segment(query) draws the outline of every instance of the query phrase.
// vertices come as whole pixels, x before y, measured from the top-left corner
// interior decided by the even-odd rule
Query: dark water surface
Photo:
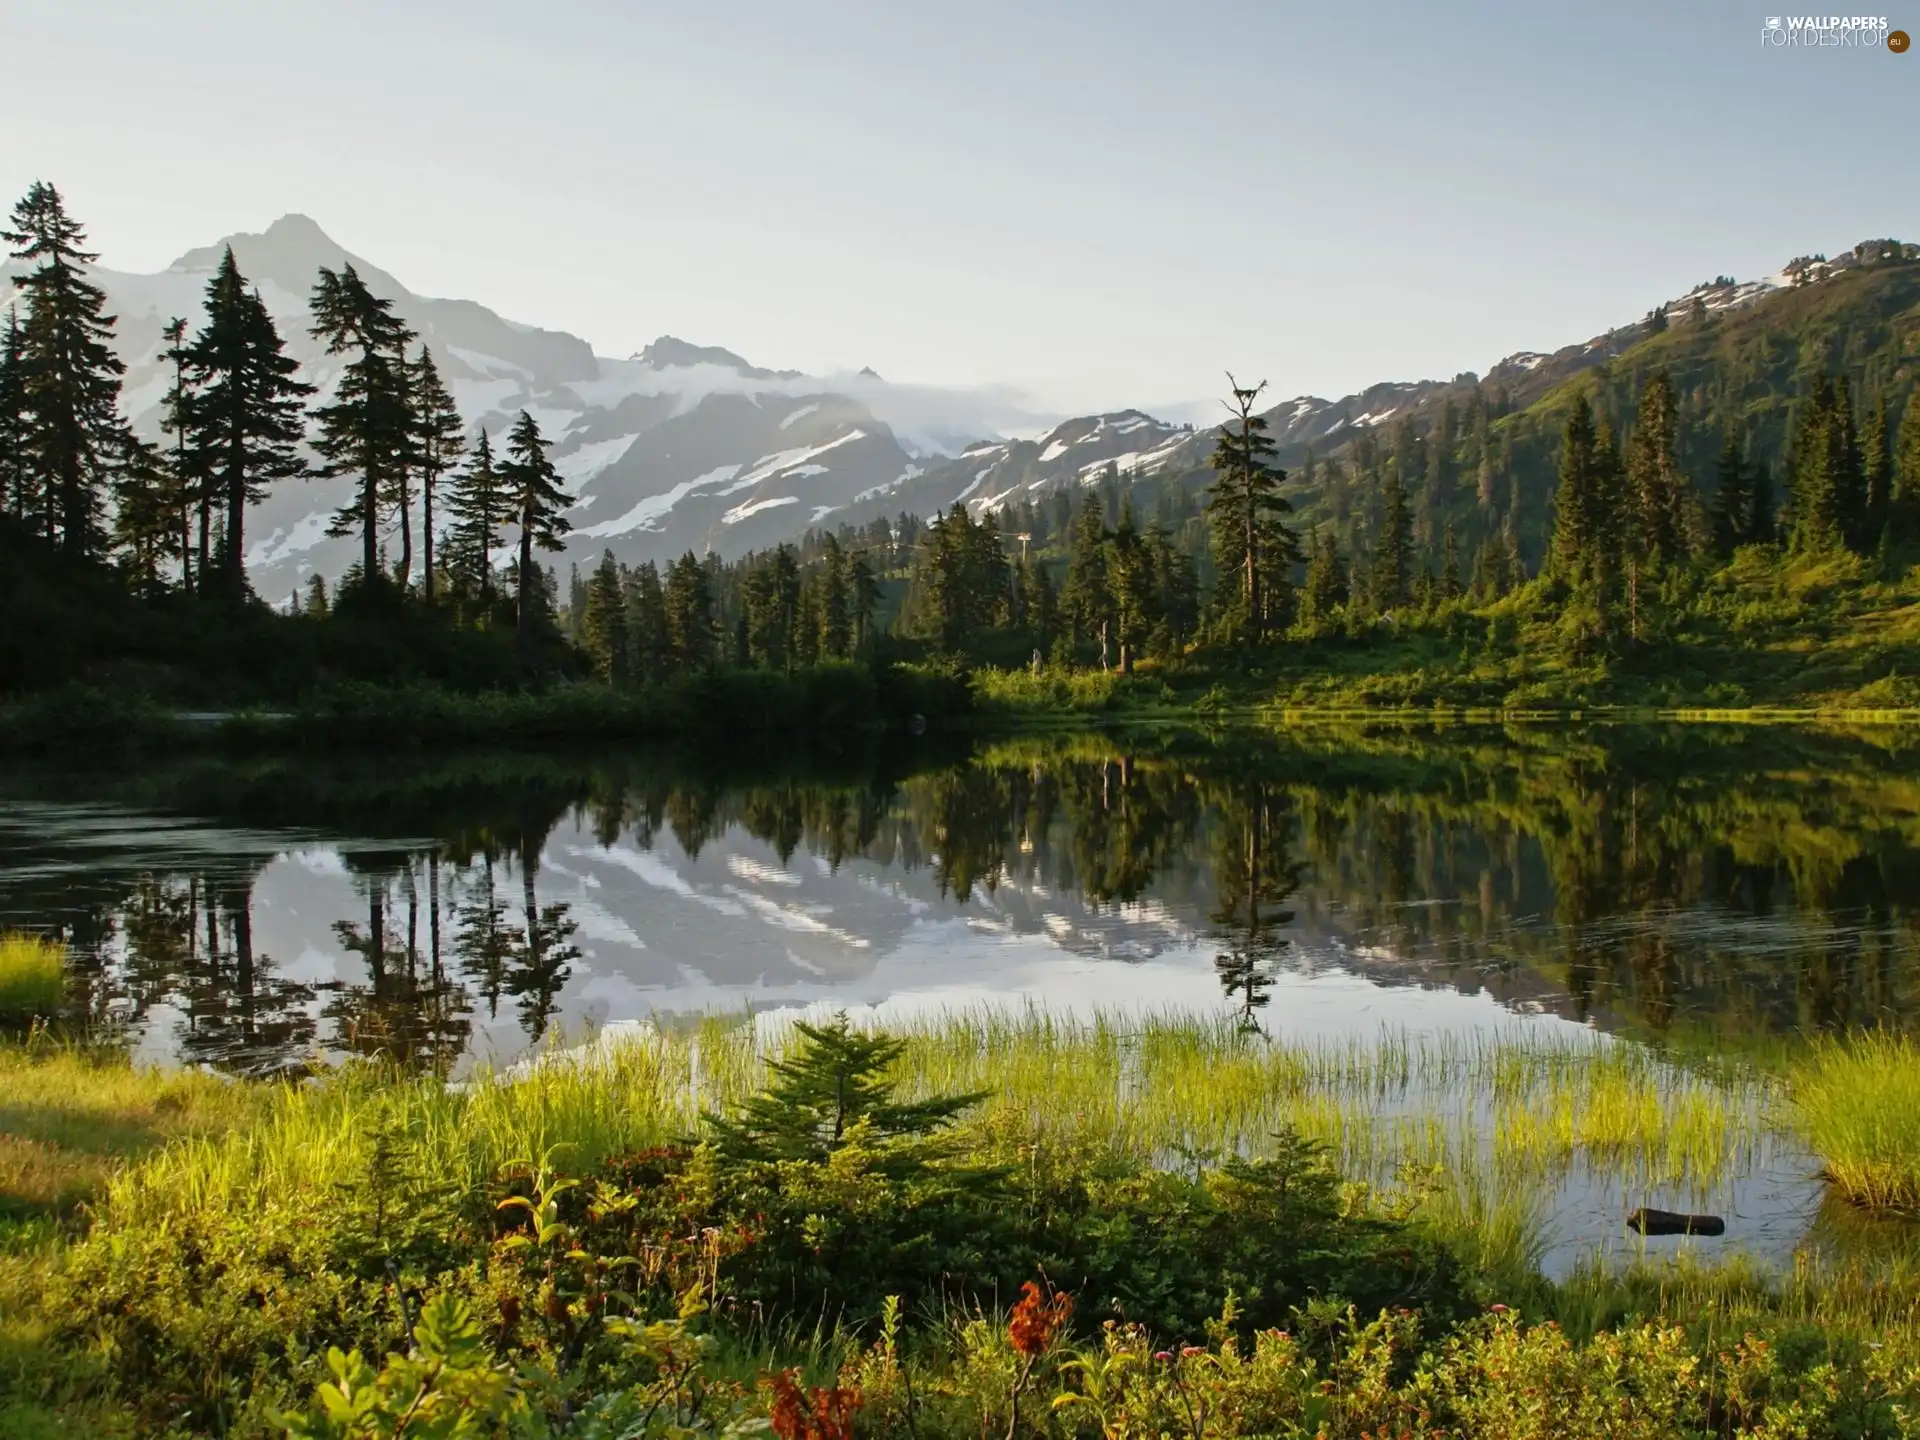
[[[1224,1010],[1279,1036],[1581,1027],[1737,1048],[1759,1037],[1911,1021],[1920,1011],[1920,744],[1899,732],[1822,733],[1719,727],[1133,732],[905,748],[801,763],[773,758],[696,763],[662,754],[500,754],[164,763],[135,773],[16,767],[0,772],[0,926],[56,933],[72,945],[74,1008],[131,1030],[144,1054],[256,1073],[298,1063],[315,1052],[382,1051],[448,1073],[539,1041],[656,1014],[830,1003],[893,1012],[1024,999],[1056,1008]]]

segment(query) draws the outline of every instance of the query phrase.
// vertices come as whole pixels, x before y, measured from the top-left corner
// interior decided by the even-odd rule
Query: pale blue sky
[[[466,297],[625,355],[661,332],[737,349],[760,363],[823,370],[871,365],[890,378],[959,385],[1012,383],[1059,411],[1164,405],[1217,392],[1222,369],[1269,378],[1280,396],[1485,368],[1505,353],[1580,340],[1716,273],[1765,274],[1791,256],[1888,234],[1920,240],[1920,52],[1763,50],[1761,3],[1431,4],[844,0],[687,0],[675,5],[552,0],[8,0],[0,104],[0,190],[12,198],[37,176],[59,183],[112,267],[155,270],[186,249],[297,209],[419,292]],[[1920,0],[1890,19],[1920,35]]]

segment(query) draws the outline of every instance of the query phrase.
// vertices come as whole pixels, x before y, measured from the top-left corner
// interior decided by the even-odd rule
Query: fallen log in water
[[[1689,1235],[1719,1236],[1725,1233],[1725,1221],[1719,1216],[1689,1214],[1642,1207],[1631,1213],[1626,1220],[1627,1227],[1646,1236]]]

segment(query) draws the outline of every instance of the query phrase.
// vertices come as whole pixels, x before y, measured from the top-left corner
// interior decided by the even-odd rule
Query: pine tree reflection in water
[[[592,1016],[583,988],[616,1020],[700,992],[703,1006],[888,997],[903,953],[921,954],[930,981],[1047,983],[1033,958],[1078,959],[1091,1004],[1124,1003],[1134,963],[1195,976],[1177,1003],[1233,1011],[1243,1024],[1299,1033],[1293,987],[1338,969],[1417,1024],[1427,991],[1481,996],[1488,1012],[1542,1010],[1627,1033],[1704,1033],[1724,1039],[1910,1021],[1920,1010],[1920,789],[1904,751],[1871,738],[1723,729],[1701,731],[1382,731],[1061,736],[992,742],[967,755],[854,753],[822,766],[787,756],[689,766],[659,757],[455,756],[400,766],[285,760],[94,778],[77,801],[71,775],[0,774],[0,919],[69,940],[75,992],[95,1022],[125,1024],[159,1053],[235,1071],[271,1071],[350,1052],[448,1074],[482,1051],[500,1057]]]

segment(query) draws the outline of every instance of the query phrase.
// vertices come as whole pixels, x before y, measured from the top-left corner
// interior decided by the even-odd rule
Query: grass
[[[57,944],[26,933],[0,934],[0,1026],[26,1026],[35,1020],[51,1019],[61,1007],[65,992],[64,950]]]
[[[1829,1182],[1847,1199],[1861,1206],[1920,1211],[1920,1047],[1911,1036],[1876,1031],[1843,1041],[1818,1039],[1789,1069],[1792,1117],[1812,1150],[1822,1159]]]
[[[1370,1041],[1293,1043],[1238,1031],[1230,1022],[1176,1015],[1065,1020],[1036,1010],[933,1016],[893,1032],[906,1042],[894,1076],[907,1094],[990,1092],[963,1124],[971,1152],[1013,1163],[1083,1164],[1115,1152],[1177,1168],[1262,1150],[1288,1126],[1330,1145],[1360,1204],[1405,1212],[1451,1247],[1493,1294],[1582,1338],[1645,1317],[1675,1316],[1734,1343],[1751,1323],[1803,1322],[1865,1336],[1920,1323],[1920,1238],[1854,1206],[1836,1137],[1871,1151],[1878,1176],[1914,1154],[1896,1121],[1911,1114],[1920,1059],[1911,1043],[1878,1034],[1823,1042],[1775,1067],[1683,1065],[1636,1044],[1498,1036],[1436,1039],[1386,1033]],[[453,1085],[357,1065],[315,1083],[239,1082],[134,1067],[124,1054],[41,1042],[0,1046],[0,1213],[13,1222],[0,1249],[0,1390],[25,1385],[45,1402],[13,1410],[0,1394],[0,1433],[59,1434],[54,1412],[97,1433],[126,1433],[111,1413],[85,1411],[96,1384],[37,1297],[70,1257],[135,1236],[338,1231],[370,1174],[398,1154],[415,1204],[487,1192],[505,1169],[546,1154],[575,1175],[605,1158],[691,1133],[701,1114],[757,1091],[792,1034],[779,1014],[648,1026]],[[1791,1266],[1596,1255],[1556,1284],[1540,1276],[1559,1186],[1581,1174],[1714,1191],[1803,1131],[1833,1174],[1833,1198]],[[1861,1097],[1849,1119],[1888,1118],[1877,1130],[1834,1129],[1834,1095]],[[57,1397],[67,1383],[81,1399],[68,1408]]]
[[[965,1125],[980,1147],[1009,1154],[1040,1143],[1066,1154],[1119,1153],[1174,1167],[1263,1152],[1287,1128],[1327,1144],[1341,1169],[1390,1207],[1415,1204],[1424,1224],[1468,1247],[1481,1268],[1516,1277],[1536,1270],[1558,1188],[1578,1175],[1620,1176],[1711,1197],[1745,1169],[1767,1134],[1771,1083],[1755,1075],[1699,1076],[1629,1045],[1411,1039],[1397,1034],[1351,1045],[1277,1043],[1212,1020],[1176,1016],[1077,1023],[1029,1012],[948,1015],[907,1027],[898,1076],[907,1094],[989,1092]],[[252,1087],[259,1101],[240,1131],[191,1134],[114,1180],[101,1208],[112,1226],[164,1226],[186,1215],[329,1205],[339,1175],[367,1173],[377,1143],[401,1143],[410,1169],[450,1195],[481,1188],[504,1167],[556,1150],[569,1170],[694,1131],[703,1110],[726,1106],[762,1085],[767,1060],[785,1048],[784,1022],[764,1016],[758,1026],[716,1018],[688,1028],[648,1030],[451,1087],[357,1069],[321,1087]]]
[[[79,1207],[103,1197],[116,1175],[173,1143],[209,1135],[228,1135],[258,1117],[266,1097],[260,1089],[193,1072],[164,1072],[133,1067],[122,1053],[44,1042],[0,1047],[0,1241],[11,1232],[33,1232],[39,1223],[71,1221]]]

